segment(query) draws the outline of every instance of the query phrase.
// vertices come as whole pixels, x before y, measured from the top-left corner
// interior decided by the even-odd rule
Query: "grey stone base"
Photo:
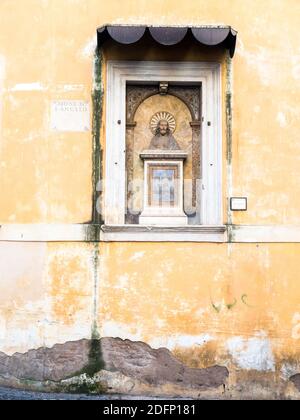
[[[204,369],[189,368],[174,357],[170,351],[164,348],[154,349],[142,342],[134,342],[117,338],[103,338],[99,340],[83,340],[58,344],[51,348],[42,348],[35,350],[31,350],[24,354],[17,353],[11,356],[0,353],[0,385],[17,387],[23,389],[72,392],[115,393],[159,395],[184,395],[197,397],[203,392],[219,389],[222,393],[229,373],[226,367],[214,366]]]

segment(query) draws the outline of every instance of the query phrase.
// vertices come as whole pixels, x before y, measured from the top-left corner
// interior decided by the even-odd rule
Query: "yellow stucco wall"
[[[96,28],[106,23],[171,25],[229,24],[238,31],[237,49],[232,63],[233,117],[232,195],[248,196],[248,211],[232,213],[233,224],[299,226],[300,198],[299,132],[300,128],[300,71],[299,28],[300,2],[296,0],[212,0],[151,0],[99,0],[2,0],[0,6],[1,23],[0,40],[0,224],[31,223],[85,223],[91,220],[92,198],[92,133],[57,133],[50,130],[50,102],[59,99],[79,99],[91,102]],[[145,341],[154,347],[167,346],[188,364],[202,366],[223,362],[248,370],[279,371],[284,364],[289,372],[299,369],[300,325],[300,296],[299,275],[300,243],[224,244],[183,243],[35,243],[0,242],[0,350],[9,354],[89,336],[96,320],[100,336],[114,336]],[[223,175],[224,223],[227,223],[228,168],[225,117],[223,113]],[[223,53],[213,56],[203,49],[200,57],[222,61],[223,87],[223,112],[225,108],[226,67]],[[106,58],[122,58],[122,50],[113,46],[106,54]],[[192,51],[186,51],[184,59],[199,59]],[[144,59],[157,58],[157,52],[149,50]],[[105,149],[104,124],[100,141]]]
[[[37,348],[45,346],[52,346],[57,342],[61,343],[90,336],[93,316],[93,246],[88,244],[60,244],[0,242],[0,274],[0,339],[1,351],[11,355],[15,352],[25,352],[31,348]]]
[[[27,0],[21,3],[3,0],[0,7],[3,25],[0,37],[1,73],[1,166],[0,188],[3,198],[0,210],[1,223],[71,222],[78,223],[90,220],[91,174],[91,133],[54,133],[49,130],[50,100],[77,98],[90,101],[92,83],[93,51],[96,28],[106,23],[191,24],[229,24],[238,30],[238,43],[233,65],[234,116],[233,129],[233,162],[234,194],[248,195],[250,204],[248,212],[235,214],[235,223],[297,224],[300,205],[297,178],[299,165],[296,157],[298,153],[299,105],[298,95],[300,80],[299,68],[298,29],[299,2],[295,0],[283,1],[229,1],[187,1],[112,1],[108,3],[96,0],[82,1],[42,1]],[[73,172],[74,164],[79,158],[81,162]],[[23,91],[19,84],[28,84]]]

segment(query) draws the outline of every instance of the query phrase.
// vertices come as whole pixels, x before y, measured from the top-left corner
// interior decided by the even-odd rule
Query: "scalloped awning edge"
[[[158,26],[143,26],[121,25],[106,25],[97,29],[97,33],[98,47],[102,46],[109,38],[116,42],[124,45],[128,45],[136,43],[144,37],[146,33],[150,34],[153,40],[158,43],[165,46],[171,46],[180,43],[188,34],[192,34],[193,38],[202,45],[211,46],[223,45],[230,52],[230,56],[233,57],[236,44],[237,31],[233,30],[230,26],[212,26],[184,27],[174,26],[170,27]]]

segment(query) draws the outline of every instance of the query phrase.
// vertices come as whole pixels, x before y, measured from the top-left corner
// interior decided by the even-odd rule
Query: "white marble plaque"
[[[90,115],[89,102],[85,101],[77,100],[57,100],[51,102],[51,129],[55,131],[74,132],[84,132],[90,130]]]

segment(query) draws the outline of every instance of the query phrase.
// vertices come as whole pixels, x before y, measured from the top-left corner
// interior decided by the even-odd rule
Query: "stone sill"
[[[101,227],[100,240],[105,241],[109,241],[122,242],[126,241],[131,242],[226,242],[226,228],[224,225],[218,226],[196,225],[174,226],[163,225],[165,226],[129,225],[104,225]]]

